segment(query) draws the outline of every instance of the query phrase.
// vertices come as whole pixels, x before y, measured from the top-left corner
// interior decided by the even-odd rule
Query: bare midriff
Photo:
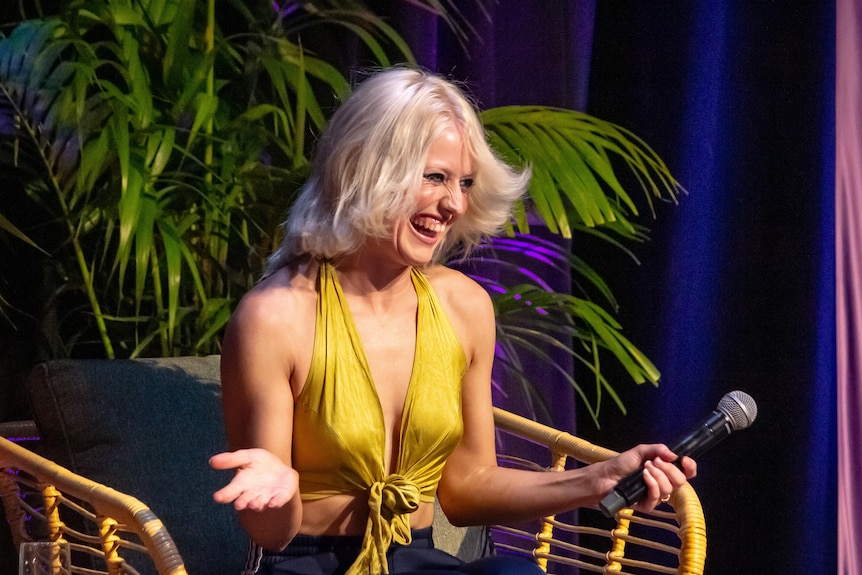
[[[368,521],[368,502],[364,494],[354,496],[345,494],[318,499],[303,501],[303,516],[302,523],[299,533],[306,535],[351,535],[364,536]],[[421,503],[418,509],[410,515],[411,528],[416,529],[427,527],[432,524],[434,511],[434,503]]]

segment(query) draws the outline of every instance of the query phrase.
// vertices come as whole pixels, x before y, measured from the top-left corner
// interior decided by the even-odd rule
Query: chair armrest
[[[87,573],[121,573],[127,551],[149,557],[159,575],[186,575],[184,563],[167,529],[147,506],[135,498],[76,474],[4,438],[0,438],[0,494],[16,546],[24,541],[36,539],[67,540],[71,543],[73,563],[78,559],[102,558],[92,566],[86,563]]]
[[[507,541],[497,547],[532,555],[544,569],[550,564],[575,566],[583,572],[618,572],[627,568],[636,568],[638,573],[675,573],[679,575],[702,575],[706,556],[706,531],[704,514],[700,501],[690,484],[685,483],[671,495],[670,500],[654,511],[647,513],[625,508],[611,521],[596,510],[577,510],[575,521],[565,522],[553,517],[545,518],[532,534],[522,526],[494,526],[494,532]],[[494,414],[496,428],[508,438],[529,443],[547,450],[548,461],[542,466],[528,463],[529,467],[561,472],[571,459],[586,464],[603,461],[618,453],[570,434],[495,407]],[[501,461],[515,461],[517,465],[524,466],[524,462],[501,453]]]

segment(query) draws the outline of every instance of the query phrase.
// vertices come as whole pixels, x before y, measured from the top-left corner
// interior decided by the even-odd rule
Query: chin
[[[439,243],[429,244],[412,239],[413,240],[402,245],[402,249],[399,251],[403,260],[410,265],[419,267],[429,265],[435,261],[435,255]]]
[[[412,267],[422,268],[427,266],[433,263],[433,258],[429,257],[425,258],[413,257],[409,257],[404,259],[408,265]]]
[[[424,267],[434,262],[434,251],[430,249],[427,250],[410,250],[401,252],[402,259],[407,265],[415,267]]]

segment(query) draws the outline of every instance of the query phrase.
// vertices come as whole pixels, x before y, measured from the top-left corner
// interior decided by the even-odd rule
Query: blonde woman
[[[664,445],[641,445],[609,461],[562,473],[548,474],[501,468],[496,464],[490,381],[495,342],[494,314],[488,293],[471,279],[439,262],[454,244],[469,247],[498,232],[511,216],[511,206],[526,190],[530,171],[516,171],[498,159],[489,147],[473,104],[455,83],[420,70],[396,67],[368,77],[336,112],[316,148],[313,172],[285,223],[283,245],[270,259],[263,278],[241,301],[226,332],[222,356],[223,404],[230,451],[212,457],[213,467],[236,470],[233,480],[213,497],[236,508],[252,543],[247,573],[362,574],[425,572],[536,573],[538,568],[525,558],[493,557],[468,565],[432,547],[430,534],[435,496],[454,525],[486,524],[539,517],[583,506],[594,506],[627,474],[643,466],[648,495],[639,505],[648,509],[697,472],[690,458],[674,466],[675,455]]]

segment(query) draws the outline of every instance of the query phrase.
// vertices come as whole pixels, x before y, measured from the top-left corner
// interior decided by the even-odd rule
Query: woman
[[[501,468],[496,464],[490,381],[495,342],[494,314],[488,293],[468,277],[438,263],[450,247],[460,244],[469,249],[507,223],[512,205],[526,189],[530,172],[515,172],[492,153],[472,104],[457,86],[435,75],[399,67],[367,78],[337,111],[317,146],[313,172],[286,220],[283,245],[270,259],[263,279],[241,301],[230,322],[222,352],[223,404],[230,452],[212,457],[213,468],[236,470],[232,481],[213,496],[219,502],[233,504],[252,541],[253,563],[248,573],[329,573],[372,574],[457,566],[457,560],[427,549],[435,495],[450,521],[456,525],[489,524],[544,516],[582,506],[595,506],[623,476],[643,465],[647,496],[640,506],[649,509],[696,472],[695,462],[683,457],[682,470],[671,463],[676,456],[663,445],[641,445],[609,461],[553,475]],[[493,559],[491,568],[522,572],[533,567]]]

